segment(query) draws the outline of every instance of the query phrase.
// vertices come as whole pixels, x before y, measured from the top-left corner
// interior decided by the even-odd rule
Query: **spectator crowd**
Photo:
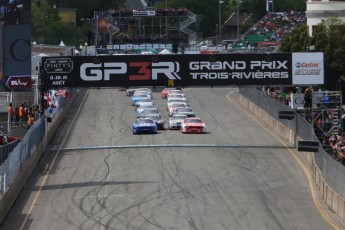
[[[28,129],[33,125],[34,121],[38,119],[39,118],[41,113],[40,108],[40,106],[36,105],[34,105],[30,107],[25,102],[20,105],[21,106],[13,107],[13,103],[9,103],[8,107],[8,111],[9,121],[12,127],[20,127],[22,126],[27,128]]]

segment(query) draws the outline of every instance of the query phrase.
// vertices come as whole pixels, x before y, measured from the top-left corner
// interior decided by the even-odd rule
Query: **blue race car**
[[[133,134],[146,133],[156,134],[157,132],[157,125],[152,119],[144,118],[140,118],[136,120],[133,125]]]
[[[131,105],[134,106],[135,106],[135,103],[139,100],[143,99],[147,99],[151,100],[148,95],[144,96],[145,95],[137,95],[139,96],[133,95],[131,99]]]

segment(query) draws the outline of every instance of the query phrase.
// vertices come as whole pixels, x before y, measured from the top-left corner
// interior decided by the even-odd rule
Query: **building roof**
[[[65,46],[57,46],[45,45],[35,44],[37,45],[32,45],[31,49],[32,55],[42,54],[42,53],[47,55],[50,56],[60,56],[60,54],[66,53],[70,51],[73,47]]]
[[[223,27],[230,27],[237,26],[237,14],[233,13],[234,14],[231,14],[229,18],[224,22]],[[250,17],[251,16],[246,13],[241,13],[243,14],[239,14],[238,20],[240,25],[244,24]]]

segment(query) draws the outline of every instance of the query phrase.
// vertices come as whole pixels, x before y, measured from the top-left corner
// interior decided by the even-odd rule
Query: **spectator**
[[[14,120],[14,110],[12,104],[13,103],[9,103],[8,110],[8,116],[10,119],[10,124],[12,127]]]
[[[24,104],[22,104],[19,108],[19,122],[22,122],[20,123],[24,122],[24,118],[25,120],[24,115]]]
[[[16,127],[20,126],[19,125],[20,116],[19,115],[19,109],[17,106],[14,110],[15,124]]]
[[[304,108],[307,109],[311,109],[312,107],[312,89],[313,88],[309,87],[305,89],[304,96]]]
[[[27,121],[27,129],[28,131],[33,124],[34,122],[34,117],[32,113],[29,113]]]

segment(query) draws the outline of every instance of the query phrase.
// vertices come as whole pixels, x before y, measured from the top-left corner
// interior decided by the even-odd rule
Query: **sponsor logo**
[[[30,88],[31,86],[31,76],[10,76],[7,81],[6,84],[9,88]]]
[[[295,75],[321,75],[321,69],[298,69],[295,71]]]
[[[289,73],[287,72],[238,72],[234,72],[230,73],[226,72],[217,72],[210,73],[205,72],[201,73],[190,73],[190,74],[194,80],[201,79],[199,80],[206,79],[211,79],[209,80],[216,79],[285,79],[289,78]]]
[[[73,63],[71,59],[69,58],[49,58],[48,60],[47,58],[44,64],[44,68],[47,73],[70,73],[73,69]]]
[[[295,66],[297,67],[295,68],[320,68],[320,63],[318,62],[297,62]]]
[[[85,63],[80,66],[80,77],[85,81],[99,81],[103,80],[108,81],[110,80],[110,76],[113,74],[119,75],[120,74],[125,74],[127,71],[127,67],[126,63],[122,62],[118,62],[116,63],[110,62],[112,63],[102,63],[98,64],[90,63]]]
[[[295,67],[296,67],[295,74],[296,75],[321,75],[321,71],[322,71],[321,67],[321,63],[319,62],[296,62]]]
[[[224,61],[223,62],[219,61],[212,62],[206,61],[197,61],[193,62],[190,62],[189,66],[190,70],[243,70],[247,69],[247,67],[252,70],[279,70],[283,69],[286,70],[288,69],[287,64],[288,61],[252,61],[247,64],[245,61],[230,61],[232,62]]]
[[[159,62],[155,63],[147,62],[129,62],[128,64],[124,62],[108,62],[104,63],[97,64],[91,63],[83,63],[80,67],[80,77],[85,81],[109,81],[112,75],[125,75],[129,69],[131,73],[136,71],[136,74],[129,75],[129,80],[133,81],[146,80],[158,80],[158,76],[164,76],[171,80],[179,80],[182,78],[177,74],[180,70],[180,66],[178,62]]]

